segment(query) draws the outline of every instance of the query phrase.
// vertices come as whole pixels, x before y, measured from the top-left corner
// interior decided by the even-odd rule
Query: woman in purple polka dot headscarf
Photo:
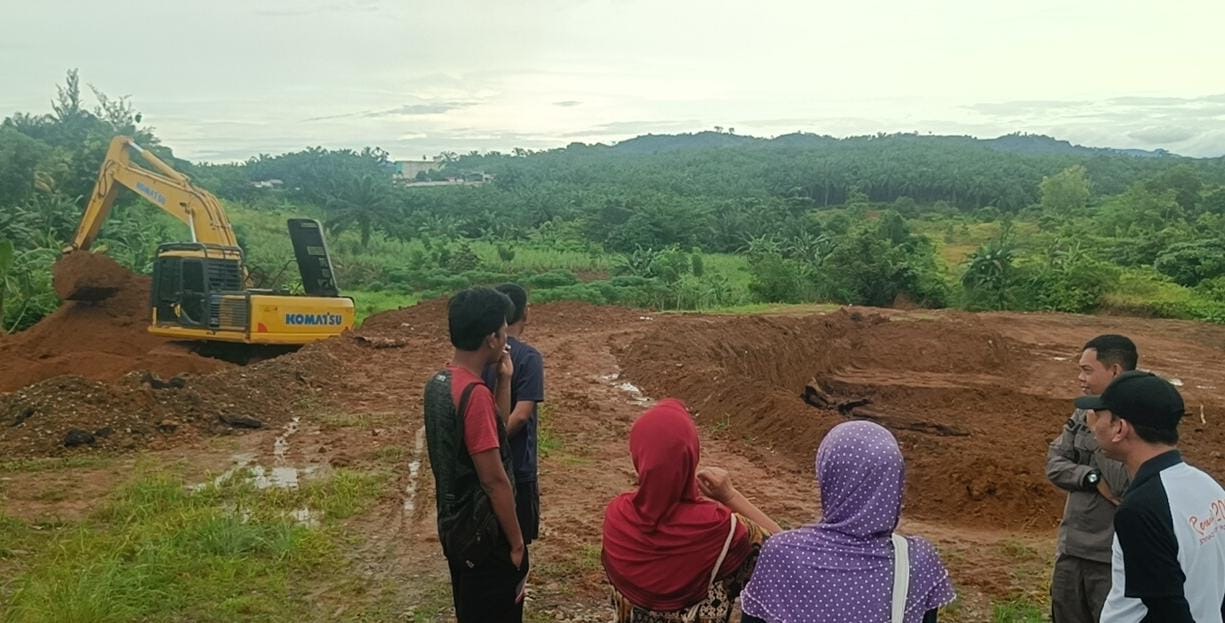
[[[752,578],[741,596],[745,623],[887,623],[893,619],[894,545],[891,539],[899,521],[906,473],[901,452],[891,432],[871,422],[853,421],[834,427],[821,443],[816,461],[823,513],[820,523],[774,535],[765,543]],[[923,539],[908,536],[909,585],[905,592],[904,623],[934,623],[938,609],[952,602],[955,597],[948,575],[933,546]]]

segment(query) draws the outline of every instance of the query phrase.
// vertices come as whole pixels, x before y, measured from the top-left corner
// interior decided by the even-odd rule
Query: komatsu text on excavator
[[[250,288],[242,250],[219,201],[161,160],[122,135],[112,141],[75,238],[66,252],[89,250],[114,205],[120,186],[128,188],[188,225],[191,241],[159,245],[154,267],[150,303],[151,318],[150,333],[174,339],[289,346],[300,345],[334,336],[354,326],[353,300],[340,296],[320,223],[312,219],[290,219],[287,224],[306,294],[301,296]],[[73,299],[95,298],[99,295],[84,287]],[[150,168],[140,166],[132,159],[138,155]]]

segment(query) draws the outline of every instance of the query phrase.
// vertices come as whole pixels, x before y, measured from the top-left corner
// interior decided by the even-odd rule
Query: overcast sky
[[[838,136],[900,130],[990,137],[1014,131],[1040,132],[1091,146],[1158,148],[1200,157],[1225,155],[1225,0],[967,0],[749,1],[528,0],[419,2],[407,0],[9,0],[0,23],[0,117],[16,111],[45,112],[66,68],[79,67],[82,80],[113,96],[129,95],[159,136],[183,158],[225,161],[319,145],[333,147],[381,146],[398,158],[418,158],[438,152],[562,146],[570,142],[612,142],[640,134],[705,130],[718,126],[764,137],[802,130]]]

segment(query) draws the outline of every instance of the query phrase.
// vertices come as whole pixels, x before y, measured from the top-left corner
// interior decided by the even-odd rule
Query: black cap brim
[[[1075,402],[1075,406],[1080,409],[1089,410],[1106,410],[1107,407],[1101,396],[1095,395],[1079,397]]]

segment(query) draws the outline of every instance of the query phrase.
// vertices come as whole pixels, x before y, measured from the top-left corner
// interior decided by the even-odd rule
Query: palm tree
[[[1007,307],[1013,267],[1014,253],[1011,243],[1004,236],[981,247],[970,256],[967,270],[962,278],[963,285],[969,290],[975,290],[986,294],[990,305],[995,309],[1003,309]]]
[[[359,229],[362,249],[368,247],[375,225],[390,216],[395,202],[394,188],[388,180],[367,173],[343,179],[325,193],[324,207],[328,215],[325,225],[330,234],[338,235],[354,225]]]

